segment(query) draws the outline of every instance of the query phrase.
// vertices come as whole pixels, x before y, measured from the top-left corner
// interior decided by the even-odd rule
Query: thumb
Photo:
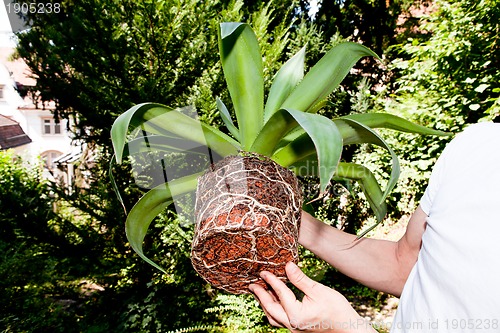
[[[291,283],[303,292],[308,296],[312,296],[316,290],[318,290],[319,283],[313,280],[304,274],[297,265],[292,262],[288,262],[285,268],[286,273],[288,278]]]

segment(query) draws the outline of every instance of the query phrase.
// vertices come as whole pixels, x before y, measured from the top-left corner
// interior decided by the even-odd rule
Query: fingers
[[[286,314],[278,299],[277,299],[272,291],[264,289],[263,287],[259,285],[254,284],[249,286],[250,291],[252,292],[261,306],[271,325],[278,327],[285,327],[285,324],[288,319]]]
[[[250,291],[256,296],[271,324],[280,327],[285,327],[294,332],[305,330],[309,332],[316,331],[318,327],[323,328],[325,322],[334,325],[335,323],[354,322],[358,321],[360,317],[345,298],[337,292],[311,279],[304,274],[296,264],[289,262],[285,268],[288,279],[298,288],[306,294],[301,302],[297,300],[293,292],[280,279],[270,272],[261,272],[261,276],[271,289],[267,290],[263,287],[259,285],[250,285]]]
[[[271,324],[275,326],[291,328],[293,326],[290,322],[295,322],[300,315],[303,309],[303,304],[297,300],[295,295],[292,290],[287,287],[285,283],[273,274],[264,270],[259,276],[273,289],[267,290],[259,285],[251,285],[250,290],[257,298]],[[304,292],[307,296],[314,295],[314,291],[318,289],[319,284],[308,277],[302,272],[298,266],[291,262],[288,262],[285,268],[289,280],[298,288]]]
[[[289,312],[289,307],[295,304],[297,300],[294,293],[287,287],[285,283],[273,274],[264,270],[260,275],[263,280],[273,289],[277,296],[278,300],[286,311]]]
[[[310,297],[314,296],[314,292],[319,288],[320,284],[306,276],[298,266],[292,262],[288,262],[285,268],[287,276],[290,282],[303,292]]]

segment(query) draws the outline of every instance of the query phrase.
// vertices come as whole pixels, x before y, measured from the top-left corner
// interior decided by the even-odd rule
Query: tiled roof
[[[3,150],[20,146],[32,142],[32,141],[24,132],[18,123],[4,116],[0,115],[0,150]]]
[[[29,68],[22,58],[13,59],[14,49],[6,47],[0,47],[0,64],[4,65],[10,74],[12,79],[15,81],[18,89],[22,89],[22,87],[32,87],[36,85],[36,80],[33,76]],[[28,93],[24,98],[24,104],[18,108],[25,110],[37,110],[41,109],[46,110],[55,110],[55,105],[54,101],[46,102],[37,101],[35,105],[33,98],[37,98]]]
[[[15,81],[25,86],[36,86],[36,80],[32,76],[32,74],[25,62],[21,59],[11,59],[14,52],[13,48],[0,47],[0,63],[4,64],[11,73]]]

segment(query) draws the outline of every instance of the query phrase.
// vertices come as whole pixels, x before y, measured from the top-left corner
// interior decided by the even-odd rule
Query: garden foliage
[[[498,70],[500,55],[498,24],[500,17],[500,8],[497,0],[473,1],[463,0],[443,1],[433,1],[429,14],[422,16],[418,29],[413,29],[412,37],[392,47],[389,52],[395,56],[389,64],[394,80],[386,85],[386,90],[381,94],[376,96],[372,94],[373,109],[382,109],[410,120],[439,129],[457,133],[469,124],[482,121],[500,120],[500,74]],[[400,134],[392,138],[388,138],[389,143],[394,143],[396,152],[401,159],[403,173],[402,178],[392,197],[392,210],[396,216],[410,212],[415,208],[424,190],[436,159],[450,138],[434,138]],[[380,153],[363,156],[374,163],[381,158]],[[382,174],[387,171],[380,170]]]
[[[61,0],[63,11],[58,15],[32,15],[33,28],[19,36],[19,53],[38,80],[31,92],[39,92],[39,98],[57,101],[56,116],[77,118],[76,137],[99,147],[101,159],[92,171],[91,186],[70,195],[43,181],[37,170],[26,167],[7,153],[0,152],[0,297],[0,332],[104,332],[205,331],[248,332],[272,332],[254,300],[218,294],[194,274],[189,258],[191,232],[173,211],[166,211],[151,225],[161,237],[147,240],[148,255],[165,268],[167,274],[160,274],[139,259],[128,246],[123,231],[124,212],[109,184],[107,170],[111,149],[109,133],[113,120],[124,110],[137,103],[154,101],[173,106],[195,104],[204,123],[219,126],[214,96],[228,101],[217,53],[216,28],[221,21],[240,21],[250,23],[259,39],[269,41],[263,50],[264,68],[271,73],[307,42],[308,61],[315,62],[328,49],[344,37],[354,41],[362,40],[366,46],[382,45],[391,74],[364,78],[352,74],[330,99],[330,107],[320,113],[326,117],[343,116],[354,109],[358,112],[386,111],[437,129],[458,131],[469,123],[498,117],[499,10],[498,1],[436,0],[437,9],[412,36],[411,40],[383,37],[380,45],[369,33],[382,32],[389,36],[403,1],[363,1],[367,6],[356,7],[353,1],[338,1],[342,19],[323,8],[315,23],[305,23],[299,17],[308,8],[293,11],[294,1],[267,2],[170,0],[153,1],[108,0]],[[433,164],[447,140],[400,134],[396,139],[386,138],[401,158],[402,179],[392,196],[391,211],[404,213],[417,202]],[[348,191],[337,185],[330,188],[330,196],[309,206],[326,222],[356,233],[367,211],[361,200],[351,200]],[[345,279],[307,251],[302,250],[303,268],[311,276],[346,293],[347,297],[380,300],[381,296]],[[382,3],[391,3],[391,12],[379,17],[386,28],[377,30],[380,20],[360,29],[360,35],[351,34],[348,17],[364,17]],[[115,173],[127,208],[139,197],[137,186],[130,182],[126,165]],[[385,154],[363,146],[363,165],[379,165]],[[314,182],[303,179],[307,198],[313,199],[317,192]],[[388,170],[374,169],[380,178],[388,177]],[[342,154],[347,161],[355,152],[348,148]],[[339,27],[342,37],[335,28],[325,32],[321,27]],[[387,52],[395,40],[400,43]],[[383,76],[393,81],[380,81]]]

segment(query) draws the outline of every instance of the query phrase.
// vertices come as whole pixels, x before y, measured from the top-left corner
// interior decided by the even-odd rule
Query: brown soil
[[[196,226],[192,249],[192,262],[195,269],[203,278],[214,286],[235,294],[248,293],[248,285],[253,283],[266,284],[259,278],[259,272],[266,270],[272,272],[281,278],[285,278],[284,268],[287,261],[298,262],[298,233],[300,222],[300,213],[302,201],[300,188],[297,179],[293,173],[265,157],[247,153],[243,156],[230,156],[212,166],[210,170],[200,178],[198,182],[196,208]]]

